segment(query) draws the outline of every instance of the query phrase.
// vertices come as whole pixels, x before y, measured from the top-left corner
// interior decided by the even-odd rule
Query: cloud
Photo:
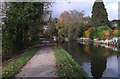
[[[76,2],[68,3],[56,2],[58,3],[54,3],[52,7],[53,13],[54,18],[55,17],[59,17],[57,16],[59,15],[63,12],[66,11],[75,10],[80,11],[84,10],[86,15],[90,15],[92,7],[90,7],[94,4],[93,3],[87,2]],[[86,13],[86,11],[87,11],[87,12]]]
[[[117,2],[115,3],[111,3],[105,6],[107,10],[108,14],[108,16],[109,20],[118,19],[118,3]]]
[[[91,10],[92,12],[92,7],[94,3],[95,0],[91,2],[81,2],[79,1],[81,0],[76,0],[80,2],[73,2],[70,3],[62,1],[60,2],[55,2],[52,7],[53,12],[53,16],[55,19],[55,17],[59,18],[60,14],[65,11],[76,10],[80,12],[80,11],[84,10],[86,16],[89,16],[87,15],[91,16],[92,15]],[[113,1],[112,3],[113,0],[108,0],[110,1],[106,0],[103,0],[108,13],[108,18],[109,20],[118,19],[118,0],[114,0],[114,3]],[[90,1],[88,0],[83,0],[86,1]]]

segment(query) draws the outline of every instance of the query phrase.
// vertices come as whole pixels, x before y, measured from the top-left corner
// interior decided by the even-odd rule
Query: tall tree
[[[65,11],[65,12],[61,14],[60,19],[56,22],[58,23],[55,23],[56,28],[58,31],[58,35],[62,35],[64,37],[69,39],[70,40],[74,40],[78,37],[84,36],[83,35],[84,32],[83,32],[85,29],[86,24],[88,24],[90,19],[89,17],[85,17],[84,15],[84,11],[79,12],[75,10],[73,10],[69,12]]]
[[[2,27],[2,53],[8,53],[9,55],[13,53],[13,51],[16,52],[18,52],[27,47],[31,44],[29,43],[35,42],[39,37],[39,33],[42,28],[43,22],[43,18],[42,18],[44,10],[43,12],[43,10],[44,4],[42,3],[25,3],[27,2],[22,3],[18,2],[16,3],[12,2],[14,3],[10,3],[8,10],[6,12],[6,17],[4,19],[4,25]],[[29,39],[30,38],[32,39]]]
[[[48,34],[51,34],[52,32],[52,12],[50,12],[50,14],[47,26],[47,30]]]
[[[102,0],[96,0],[93,6],[92,11],[92,17],[91,22],[92,26],[97,26],[97,27],[101,26],[106,25],[110,27],[110,23],[108,19],[108,15],[104,6],[104,4]]]

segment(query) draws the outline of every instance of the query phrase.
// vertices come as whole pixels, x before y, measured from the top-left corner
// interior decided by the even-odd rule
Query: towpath
[[[48,46],[49,42],[50,41],[45,42],[47,41],[42,42],[45,43],[45,46],[44,46],[35,53],[35,54],[26,64],[21,70],[22,71],[15,75],[17,76],[14,77],[57,77],[56,64],[55,55],[54,57],[54,52],[51,47],[49,44]]]

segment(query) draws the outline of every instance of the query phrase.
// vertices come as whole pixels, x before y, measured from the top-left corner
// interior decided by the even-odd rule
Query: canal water
[[[65,42],[63,43],[59,43],[59,45],[69,53],[72,57],[84,70],[88,75],[90,77],[100,77],[98,78],[105,77],[120,77],[120,58],[119,53],[120,55],[119,49],[117,47],[109,48],[104,47],[99,45],[85,44],[83,44],[75,42]]]

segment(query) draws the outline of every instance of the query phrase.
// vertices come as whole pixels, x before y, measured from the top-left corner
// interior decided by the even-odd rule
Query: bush
[[[92,29],[92,32],[90,34],[90,39],[92,39],[92,40],[98,37],[97,32],[97,30],[96,29]]]
[[[90,35],[89,34],[90,39],[93,39],[98,38],[100,40],[111,39],[113,36],[112,30],[107,26],[100,26],[102,27],[95,28],[91,30]],[[88,32],[84,32],[86,33]],[[88,34],[86,34],[86,35],[87,35]]]
[[[113,30],[113,35],[114,37],[118,37],[118,30]]]
[[[84,32],[84,36],[85,38],[89,38],[91,33],[94,28],[95,27],[90,27],[89,29]]]
[[[98,37],[101,41],[102,38],[103,40],[108,39],[111,37],[112,37],[112,30],[107,26],[102,26],[97,28],[98,32]]]

